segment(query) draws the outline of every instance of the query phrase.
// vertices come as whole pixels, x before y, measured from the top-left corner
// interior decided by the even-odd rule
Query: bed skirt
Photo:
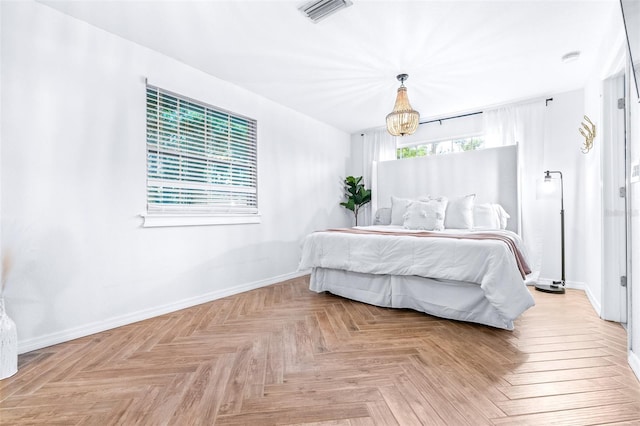
[[[508,330],[514,330],[513,319],[504,318],[489,302],[478,284],[457,281],[439,280],[415,276],[379,275],[316,267],[311,270],[310,289],[318,293],[326,291],[339,296],[381,307],[400,308],[408,308],[442,318],[473,322]]]

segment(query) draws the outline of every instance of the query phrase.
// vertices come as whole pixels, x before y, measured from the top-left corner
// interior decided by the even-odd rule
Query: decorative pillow
[[[391,223],[391,219],[392,209],[390,208],[381,208],[376,211],[374,222],[374,225],[390,225]]]
[[[473,218],[473,209],[475,197],[475,194],[470,194],[463,197],[449,200],[445,215],[445,221],[444,225],[446,229],[470,229],[474,227]]]
[[[418,230],[440,231],[444,229],[445,211],[447,203],[446,199],[437,200],[433,199],[425,202],[421,201],[412,201],[408,206],[403,218],[403,227],[407,229]]]
[[[391,225],[398,225],[402,226],[404,221],[403,217],[406,212],[408,206],[413,200],[400,198],[392,196],[391,199]]]
[[[500,217],[497,211],[494,207],[496,205],[488,203],[481,204],[474,204],[473,214],[474,228],[477,229],[501,229],[501,224]]]

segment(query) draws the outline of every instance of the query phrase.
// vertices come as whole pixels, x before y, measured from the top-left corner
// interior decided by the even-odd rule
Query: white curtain
[[[396,148],[397,146],[396,137],[389,134],[385,128],[373,130],[363,134],[363,161],[362,165],[363,175],[363,180],[366,188],[370,190],[372,181],[372,166],[373,162],[392,160],[396,159]],[[371,211],[371,205],[370,203],[361,209],[358,220],[358,225],[370,225],[372,222],[372,216],[374,212]]]
[[[544,214],[540,205],[536,200],[536,182],[543,174],[545,126],[545,118],[546,108],[542,101],[537,102],[500,108],[483,112],[485,139],[485,146],[490,147],[518,144],[519,191],[520,205],[520,232],[529,253],[531,268],[534,272],[532,279],[537,279],[541,268],[543,247],[542,218]]]
[[[516,111],[516,107],[504,107],[483,112],[483,124],[485,141],[484,146],[488,148],[516,144],[516,137],[515,133],[516,125],[516,118],[515,120]]]

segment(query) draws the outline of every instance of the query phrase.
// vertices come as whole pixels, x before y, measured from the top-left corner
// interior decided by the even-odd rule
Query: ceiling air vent
[[[352,0],[317,0],[306,3],[298,9],[315,23],[316,23],[339,10],[352,5]]]

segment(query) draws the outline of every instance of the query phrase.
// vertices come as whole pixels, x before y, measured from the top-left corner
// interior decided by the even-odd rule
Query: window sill
[[[216,215],[196,214],[153,214],[145,213],[141,215],[143,219],[142,227],[163,227],[186,226],[230,225],[241,224],[256,224],[261,223],[261,216],[257,214],[248,214],[244,215],[240,214]]]

